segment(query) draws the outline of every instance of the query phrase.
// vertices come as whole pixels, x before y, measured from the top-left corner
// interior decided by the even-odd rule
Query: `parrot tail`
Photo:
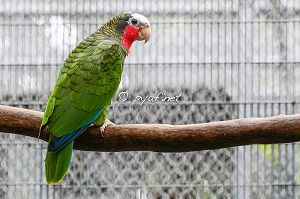
[[[56,184],[60,183],[66,174],[70,166],[72,154],[73,145],[73,141],[66,146],[66,147],[61,150],[57,152],[52,152],[48,151],[46,157],[45,161],[46,179],[49,184]]]

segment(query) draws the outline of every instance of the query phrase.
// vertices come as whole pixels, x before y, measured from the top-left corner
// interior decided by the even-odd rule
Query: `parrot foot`
[[[110,125],[116,125],[114,123],[107,119],[105,121],[100,128],[100,132],[102,137],[104,138],[104,135],[103,134],[106,127]]]

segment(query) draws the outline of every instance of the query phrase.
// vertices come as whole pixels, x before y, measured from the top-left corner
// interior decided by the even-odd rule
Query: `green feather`
[[[56,184],[61,182],[65,175],[66,175],[70,165],[71,159],[72,154],[73,142],[71,142],[64,148],[58,152],[47,152],[46,158],[45,161],[46,179],[49,184]]]

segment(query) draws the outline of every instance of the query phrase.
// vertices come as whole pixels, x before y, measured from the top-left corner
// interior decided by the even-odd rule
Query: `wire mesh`
[[[234,0],[200,0],[116,1],[77,0],[47,1],[31,0],[27,1],[9,0],[0,0],[0,104],[42,110],[54,84],[60,66],[73,47],[111,17],[123,11],[132,10],[141,13],[149,18],[152,24],[153,36],[148,46],[135,43],[125,64],[122,82],[110,109],[110,119],[117,123],[161,123],[180,124],[197,123],[251,117],[264,117],[282,114],[299,114],[300,72],[300,5],[297,0],[274,1]],[[118,153],[106,153],[74,151],[71,170],[61,185],[47,185],[44,178],[44,169],[43,162],[47,145],[28,138],[1,133],[0,150],[1,157],[0,168],[0,198],[173,198],[300,198],[299,181],[299,144],[255,145],[208,151],[181,153],[126,152]],[[180,96],[180,102],[147,102],[142,105],[138,102],[133,103],[137,96],[153,96],[163,91],[164,96]],[[120,92],[125,92],[129,95],[125,102],[120,101]]]

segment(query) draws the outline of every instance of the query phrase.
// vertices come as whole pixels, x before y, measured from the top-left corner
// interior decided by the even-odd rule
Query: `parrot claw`
[[[106,127],[110,125],[116,125],[114,123],[107,119],[105,121],[100,128],[100,132],[102,137],[104,138],[103,132],[104,133]]]

